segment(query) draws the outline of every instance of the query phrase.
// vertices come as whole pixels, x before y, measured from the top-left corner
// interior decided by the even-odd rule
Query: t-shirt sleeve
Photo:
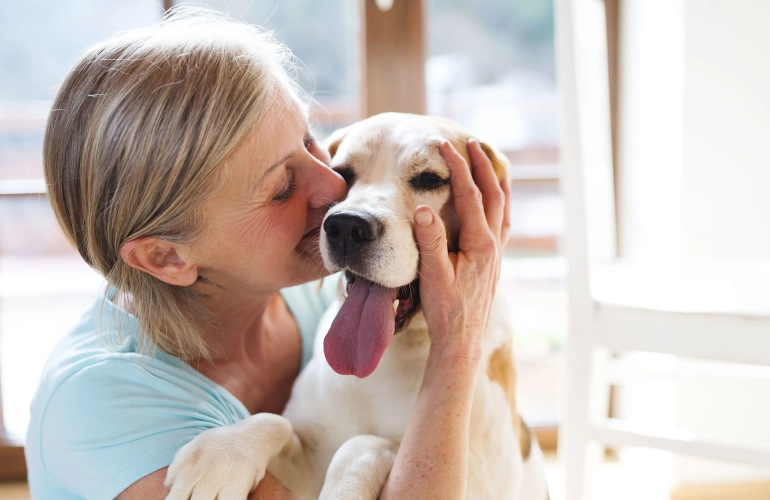
[[[243,418],[238,408],[215,390],[178,367],[138,360],[109,359],[78,371],[61,382],[48,400],[41,422],[40,437],[42,464],[51,476],[63,482],[67,489],[90,499],[112,498],[139,479],[170,464],[177,450],[201,432],[214,427],[231,424]]]

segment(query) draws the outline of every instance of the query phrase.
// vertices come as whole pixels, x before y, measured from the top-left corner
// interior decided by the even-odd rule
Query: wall
[[[682,194],[682,254],[689,258],[750,259],[770,259],[770,194],[770,51],[770,3],[766,0],[685,0],[684,108]]]

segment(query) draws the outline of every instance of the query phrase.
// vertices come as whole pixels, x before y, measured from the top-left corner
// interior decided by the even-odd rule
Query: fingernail
[[[433,220],[433,217],[430,211],[426,210],[421,210],[423,211],[418,211],[415,215],[415,222],[422,226],[426,226],[431,224]]]

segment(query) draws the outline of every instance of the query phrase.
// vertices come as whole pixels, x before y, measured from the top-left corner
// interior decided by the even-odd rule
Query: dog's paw
[[[373,500],[377,498],[392,468],[399,445],[397,441],[371,435],[361,435],[352,438],[345,442],[336,452],[328,469],[325,481],[319,499],[324,500]]]
[[[255,415],[233,425],[208,430],[202,433],[178,451],[169,467],[165,484],[169,491],[166,498],[173,500],[229,498],[246,498],[249,492],[254,489],[264,476],[270,459],[280,452],[292,435],[292,427],[288,420],[278,415],[264,413]]]

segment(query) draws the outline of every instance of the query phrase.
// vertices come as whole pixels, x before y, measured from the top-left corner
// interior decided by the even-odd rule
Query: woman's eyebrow
[[[252,194],[256,193],[258,189],[266,177],[274,170],[279,167],[296,153],[293,151],[287,154],[269,167],[268,167],[260,177],[254,184],[252,190]]]

